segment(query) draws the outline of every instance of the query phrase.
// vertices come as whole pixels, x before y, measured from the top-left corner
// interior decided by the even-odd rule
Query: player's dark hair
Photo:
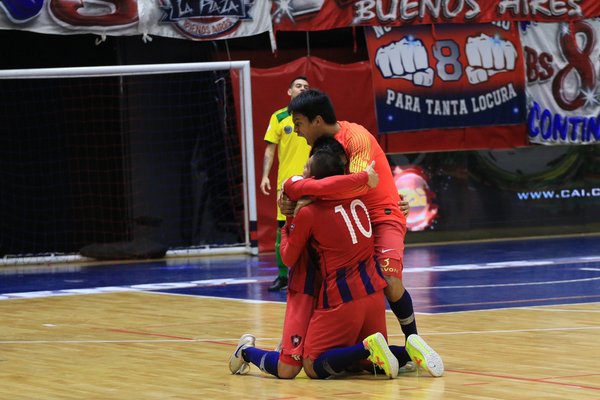
[[[315,140],[311,148],[310,155],[311,155],[320,150],[328,151],[336,154],[341,157],[347,157],[346,151],[339,141],[338,141],[331,135],[322,135]]]
[[[309,121],[313,121],[319,114],[326,124],[333,124],[337,122],[337,120],[334,109],[329,96],[325,93],[315,89],[311,89],[304,91],[291,100],[287,110],[291,113],[298,113],[307,117]]]
[[[312,160],[310,166],[310,175],[316,179],[326,178],[325,177],[337,175],[343,175],[345,172],[345,166],[339,154],[325,150],[318,150],[311,156]]]
[[[297,76],[290,81],[289,88],[292,88],[296,80],[303,80],[307,82],[308,82],[308,78],[307,77],[303,75],[298,75],[300,76]]]

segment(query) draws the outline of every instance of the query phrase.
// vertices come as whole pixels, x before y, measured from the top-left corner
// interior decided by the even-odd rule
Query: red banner
[[[372,92],[371,69],[368,61],[344,65],[338,64],[314,57],[305,57],[283,65],[267,69],[251,68],[253,123],[255,159],[256,188],[259,186],[262,173],[262,164],[265,147],[264,135],[271,115],[274,111],[285,106],[290,99],[286,92],[291,80],[300,75],[307,76],[311,86],[327,92],[330,96],[335,107],[337,117],[341,120],[348,120],[362,124],[372,132],[376,134],[376,125]],[[275,190],[268,197],[257,191],[259,252],[270,251],[274,247],[276,231],[276,205]],[[276,181],[277,163],[271,168],[271,182]]]
[[[324,30],[354,26],[397,26],[411,24],[467,23],[484,23],[496,21],[532,21],[555,22],[575,20],[600,16],[600,1],[589,0],[403,0],[290,0],[288,1],[274,1],[272,11],[273,26],[275,30],[292,30],[307,31]]]
[[[440,128],[493,125],[518,124],[524,121],[526,112],[525,107],[524,76],[520,42],[516,24],[507,22],[498,24],[444,24],[437,27],[434,36],[430,26],[396,27],[378,33],[375,27],[365,29],[371,63],[379,132],[384,133]]]
[[[252,68],[251,74],[252,84],[252,98],[256,186],[258,187],[262,173],[262,162],[265,148],[264,135],[271,113],[275,110],[284,106],[289,100],[286,90],[291,80],[298,75],[307,75],[311,86],[325,91],[331,96],[338,119],[360,123],[377,135],[374,100],[370,66],[368,62],[362,62],[346,65],[337,64],[314,57],[304,57],[287,64],[268,69]],[[386,152],[416,152],[458,149],[489,148],[508,148],[526,145],[525,125],[488,127],[485,135],[481,135],[481,128],[472,128],[436,129],[392,135],[382,135],[380,142]],[[257,191],[257,216],[258,222],[257,237],[260,252],[273,251],[276,233],[276,202],[274,190],[269,197]],[[271,181],[276,179],[277,164],[274,164],[271,173]],[[237,82],[237,73],[233,73],[233,83]]]

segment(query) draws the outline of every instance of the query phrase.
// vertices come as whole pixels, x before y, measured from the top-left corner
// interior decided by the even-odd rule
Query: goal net
[[[256,217],[249,61],[17,70],[0,70],[0,262],[7,264],[55,261],[86,260],[81,249],[95,248],[129,258],[144,258],[144,251],[165,249],[167,255],[225,254],[236,252],[257,253],[256,243],[250,240]],[[239,110],[235,106],[233,90],[239,90]],[[232,82],[232,70],[238,70],[236,81]]]

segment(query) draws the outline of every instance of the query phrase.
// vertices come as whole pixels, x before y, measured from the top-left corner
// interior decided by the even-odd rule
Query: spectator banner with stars
[[[524,51],[527,81],[528,111],[527,122],[530,142],[542,144],[591,144],[600,142],[600,85],[599,81],[600,61],[600,21],[595,19],[569,23],[543,23],[526,25],[522,30],[522,40]]]
[[[495,21],[536,21],[551,22],[570,21],[600,16],[600,2],[596,0],[401,0],[273,0],[272,12],[274,29],[304,31],[333,29],[351,26],[395,26],[425,24],[464,23],[487,23]]]
[[[440,128],[515,124],[524,122],[525,114],[524,72],[517,27],[509,21],[496,24],[451,24],[431,26],[391,27],[378,27],[366,28],[366,38],[373,74],[373,82],[379,133]]]

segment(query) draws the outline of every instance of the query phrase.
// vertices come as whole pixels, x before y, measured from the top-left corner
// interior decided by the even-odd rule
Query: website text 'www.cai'
[[[517,192],[517,198],[520,200],[533,200],[556,199],[587,198],[585,197],[600,197],[600,187],[593,188],[579,188],[573,189],[551,190],[539,191]]]

